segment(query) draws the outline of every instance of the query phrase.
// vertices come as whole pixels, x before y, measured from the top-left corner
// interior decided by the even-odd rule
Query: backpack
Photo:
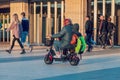
[[[78,36],[75,34],[73,34],[71,43],[72,45],[76,45],[75,48],[75,53],[80,54],[81,54],[85,51],[86,47],[86,43],[84,37],[82,36]]]

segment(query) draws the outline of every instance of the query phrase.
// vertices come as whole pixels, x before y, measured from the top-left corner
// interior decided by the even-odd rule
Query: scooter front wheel
[[[47,64],[52,64],[53,62],[53,57],[54,56],[50,55],[47,54],[44,58],[44,62]]]

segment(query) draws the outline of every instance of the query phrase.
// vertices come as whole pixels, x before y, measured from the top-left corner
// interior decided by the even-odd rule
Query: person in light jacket
[[[8,52],[10,54],[14,46],[16,40],[18,42],[22,50],[23,51],[19,54],[25,54],[26,53],[24,48],[20,40],[21,31],[23,31],[21,29],[20,22],[18,18],[18,16],[15,12],[15,14],[13,14],[13,21],[11,23],[9,28],[7,28],[6,32],[7,30],[7,32],[11,30],[12,30],[12,33],[13,37],[12,44],[9,50],[6,50],[6,52]]]

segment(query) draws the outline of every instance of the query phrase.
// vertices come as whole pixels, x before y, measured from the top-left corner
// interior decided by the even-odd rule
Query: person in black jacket
[[[98,30],[99,37],[99,41],[101,45],[102,48],[105,49],[107,44],[107,35],[108,31],[107,26],[107,22],[102,14],[100,17],[100,24]]]
[[[28,41],[27,43],[26,40],[29,33],[29,21],[26,17],[25,12],[23,12],[21,13],[22,19],[21,21],[22,27],[23,32],[22,30],[21,41],[24,46],[26,44],[29,48],[31,53],[33,48]]]
[[[86,51],[90,52],[92,49],[93,48],[91,40],[93,32],[93,22],[91,21],[89,16],[86,16],[85,31],[86,35],[86,42],[88,46],[88,50]]]
[[[112,49],[113,45],[113,38],[115,30],[115,25],[111,22],[111,18],[110,17],[106,20],[108,20],[108,27],[107,25],[108,33],[108,38]]]

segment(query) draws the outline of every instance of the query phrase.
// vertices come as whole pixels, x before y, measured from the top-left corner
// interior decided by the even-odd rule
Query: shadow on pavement
[[[48,78],[38,79],[33,79],[36,80],[120,80],[120,74],[119,76],[120,68],[120,67],[116,68],[106,69],[94,71],[81,73],[73,74],[65,75],[61,76],[57,76]]]
[[[14,62],[27,61],[39,60],[43,60],[43,56],[26,56],[28,57],[23,57],[11,58],[0,58],[0,63],[7,63]]]

